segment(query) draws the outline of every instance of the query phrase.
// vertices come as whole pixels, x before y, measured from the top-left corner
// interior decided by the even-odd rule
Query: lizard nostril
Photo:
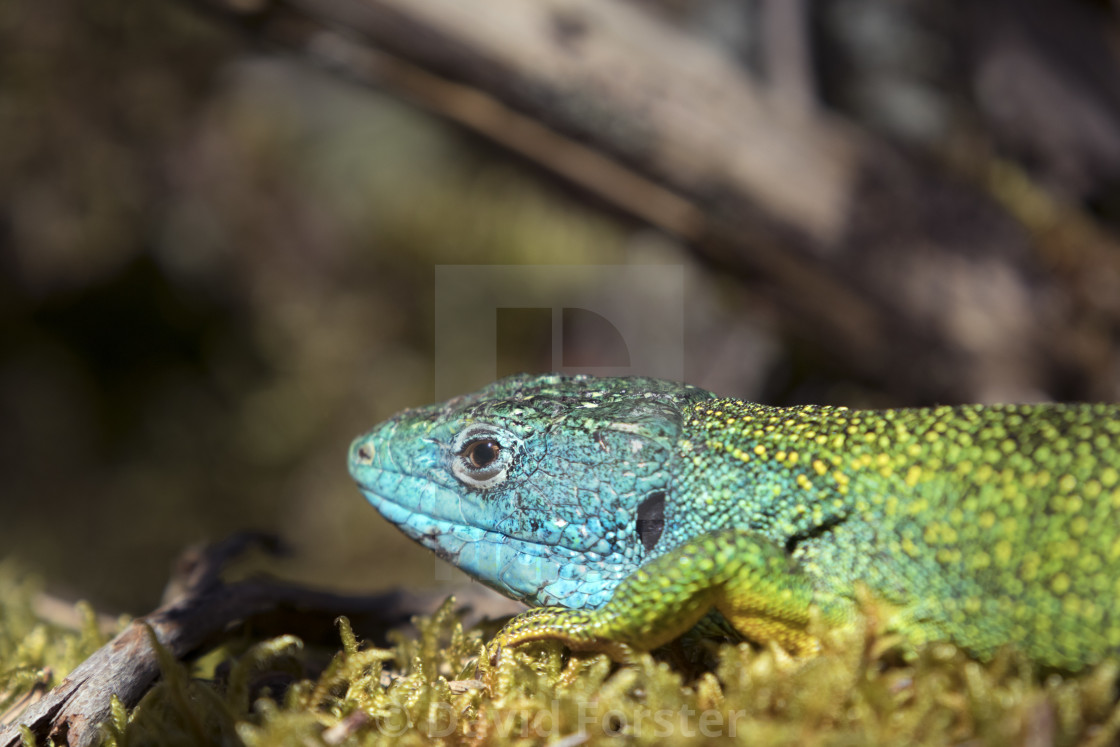
[[[367,444],[364,444],[358,448],[356,454],[358,461],[369,464],[373,461],[374,453],[373,447]]]

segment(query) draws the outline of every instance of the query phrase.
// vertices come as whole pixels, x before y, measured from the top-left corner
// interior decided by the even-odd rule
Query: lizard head
[[[434,405],[403,411],[355,440],[349,450],[349,470],[368,500],[403,532],[479,580],[506,595],[530,603],[594,608],[606,601],[617,582],[641,564],[660,536],[675,447],[687,405],[714,395],[686,384],[643,378],[601,378],[549,374],[541,376],[520,375],[502,379],[477,392]]]

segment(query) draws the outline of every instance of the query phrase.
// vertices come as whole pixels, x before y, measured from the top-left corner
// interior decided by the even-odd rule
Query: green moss
[[[0,564],[0,715],[4,714],[33,690],[44,690],[57,685],[66,674],[107,641],[108,637],[99,631],[96,616],[88,603],[76,604],[77,628],[73,629],[46,622],[37,615],[34,609],[34,599],[40,591],[40,581],[9,560]]]
[[[163,657],[163,678],[131,712],[117,703],[105,728],[107,746],[239,744],[267,747],[284,745],[481,744],[539,743],[571,738],[570,744],[618,743],[617,734],[636,744],[707,742],[710,737],[750,744],[1017,743],[1034,734],[1053,744],[1108,744],[1120,730],[1120,708],[1116,703],[1117,664],[1108,662],[1078,677],[1042,676],[1021,657],[1008,651],[987,663],[976,663],[948,644],[931,644],[906,661],[894,640],[874,634],[823,634],[825,653],[807,662],[794,661],[777,649],[759,650],[746,645],[705,646],[689,655],[712,660],[695,664],[678,651],[673,664],[645,654],[623,668],[601,655],[568,655],[561,646],[546,642],[503,653],[489,691],[473,680],[474,659],[492,628],[463,630],[450,599],[434,616],[416,619],[416,631],[394,636],[391,648],[375,648],[356,639],[345,619],[340,620],[341,650],[332,655],[307,648],[292,636],[224,649],[224,662],[215,652],[189,665]],[[87,608],[83,632],[68,631],[38,621],[30,609],[33,586],[0,565],[0,657],[7,704],[40,680],[44,666],[58,674],[90,652],[100,639]]]

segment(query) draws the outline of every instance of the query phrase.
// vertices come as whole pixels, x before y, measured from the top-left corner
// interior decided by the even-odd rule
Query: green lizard
[[[865,588],[890,611],[889,626],[912,644],[948,639],[983,659],[1010,643],[1044,666],[1076,671],[1120,650],[1120,405],[969,406],[869,411],[814,406],[781,408],[722,398],[692,386],[650,379],[547,375],[507,377],[474,394],[401,413],[352,442],[348,467],[368,500],[406,534],[501,593],[539,607],[515,617],[494,640],[491,650],[552,637],[573,648],[605,650],[616,656],[660,646],[688,631],[714,609],[747,640],[776,643],[798,655],[811,655],[820,647],[809,626],[814,606],[826,625],[849,625],[858,615],[857,589]]]

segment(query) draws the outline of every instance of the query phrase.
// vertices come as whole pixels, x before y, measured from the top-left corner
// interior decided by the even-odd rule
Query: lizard
[[[821,650],[813,616],[829,627],[850,625],[859,617],[861,588],[890,610],[889,626],[912,648],[933,641],[950,641],[983,661],[1010,644],[1044,667],[1076,672],[1120,650],[1120,404],[969,405],[872,411],[829,406],[774,407],[719,396],[691,385],[655,379],[553,375],[516,375],[443,403],[404,411],[352,441],[348,468],[368,502],[404,533],[500,593],[534,606],[512,619],[486,648],[488,656],[532,640],[556,639],[574,650],[602,650],[617,658],[666,644],[713,618],[748,640],[809,658]]]

